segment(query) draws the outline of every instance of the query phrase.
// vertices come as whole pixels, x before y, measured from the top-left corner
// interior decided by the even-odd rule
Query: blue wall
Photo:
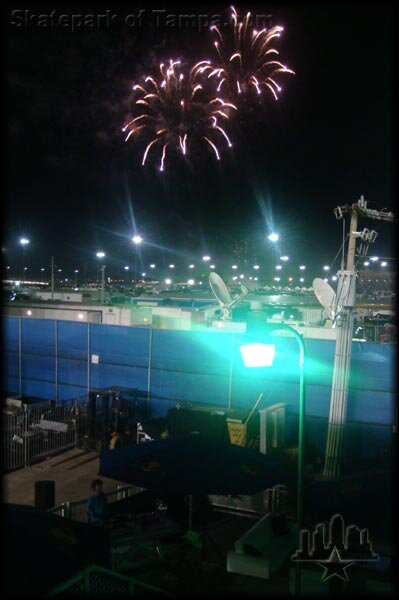
[[[217,331],[199,332],[167,330],[10,317],[4,317],[3,351],[4,363],[3,391],[60,400],[83,396],[89,389],[116,386],[136,388],[150,400],[153,416],[164,416],[169,407],[178,401],[207,403],[214,406],[251,409],[261,391],[264,395],[260,407],[277,402],[285,402],[290,413],[296,414],[298,409],[298,348],[295,339],[287,337],[276,337],[276,360],[271,368],[247,369],[243,367],[239,352],[239,342],[253,339],[250,334],[240,335]],[[395,422],[395,345],[364,342],[353,342],[352,347],[352,364],[348,405],[348,421],[373,424],[377,431],[389,431],[389,425]],[[327,340],[306,340],[306,376],[307,418],[313,418],[313,426],[324,432],[329,409],[335,342]],[[97,365],[90,360],[91,355],[100,357]]]
[[[276,338],[276,358],[272,368],[248,369],[243,368],[239,352],[239,341],[253,341],[253,334],[239,335],[216,331],[199,332],[153,329],[11,317],[4,317],[3,340],[4,370],[3,388],[8,392],[39,396],[54,399],[56,382],[58,383],[58,400],[84,395],[88,388],[100,388],[115,385],[133,387],[150,396],[153,410],[157,413],[162,412],[163,400],[207,403],[215,405],[250,408],[261,391],[266,404],[282,400],[296,413],[298,400],[298,348],[294,338]],[[394,422],[395,361],[396,345],[364,342],[353,342],[352,347],[352,364],[348,408],[348,420],[386,424]],[[306,372],[307,414],[318,417],[328,417],[334,350],[333,340],[306,340]],[[91,355],[97,355],[100,361],[96,365],[89,360]]]

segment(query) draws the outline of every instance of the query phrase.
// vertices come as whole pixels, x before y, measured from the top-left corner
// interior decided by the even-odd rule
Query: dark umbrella
[[[251,495],[284,482],[285,477],[273,458],[251,449],[219,441],[203,435],[193,434],[161,440],[157,440],[101,452],[99,474],[105,477],[141,487],[153,492],[163,494],[229,494],[236,495],[240,494]]]

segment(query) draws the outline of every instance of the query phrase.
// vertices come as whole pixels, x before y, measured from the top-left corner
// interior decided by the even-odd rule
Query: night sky
[[[284,60],[297,74],[284,78],[284,91],[278,103],[269,98],[262,106],[252,106],[235,126],[234,146],[218,162],[209,150],[196,148],[190,161],[178,159],[168,162],[162,174],[152,159],[142,168],[143,144],[125,143],[121,128],[131,107],[130,86],[154,70],[162,59],[178,58],[191,62],[214,56],[209,29],[165,26],[164,14],[192,13],[196,10],[168,5],[146,6],[140,26],[130,27],[123,22],[127,15],[136,14],[144,5],[113,5],[112,13],[117,15],[108,28],[104,20],[92,27],[38,26],[37,15],[50,14],[54,6],[29,9],[27,25],[23,6],[8,7],[6,33],[7,106],[6,151],[8,176],[3,261],[10,266],[20,261],[19,236],[30,237],[29,265],[33,273],[49,263],[51,255],[64,270],[95,264],[95,251],[105,250],[109,269],[132,263],[134,251],[130,238],[136,229],[147,240],[140,253],[144,268],[151,261],[185,265],[208,252],[217,265],[218,257],[257,260],[260,264],[276,262],[265,233],[273,226],[282,236],[278,252],[290,255],[292,263],[313,265],[316,272],[324,264],[332,264],[342,242],[342,225],[332,213],[336,206],[354,202],[363,194],[370,208],[397,210],[394,195],[396,113],[394,91],[394,7],[390,4],[313,4],[297,6],[283,3],[235,5],[238,11],[272,15],[272,23],[286,27],[278,46]],[[369,253],[389,257],[393,256],[394,225],[362,220],[360,226],[378,230],[379,236]],[[82,4],[73,9],[56,9],[56,17],[62,14],[103,14],[108,6]],[[197,13],[229,16],[229,5],[201,5]],[[159,27],[153,10],[167,8],[159,17]]]

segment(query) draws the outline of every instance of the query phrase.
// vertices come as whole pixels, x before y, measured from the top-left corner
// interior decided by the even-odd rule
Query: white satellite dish
[[[241,294],[237,295],[233,300],[231,298],[228,288],[223,280],[216,272],[212,272],[209,276],[209,284],[214,295],[218,301],[222,312],[221,320],[231,319],[231,307],[239,301],[243,297],[248,294],[248,290],[249,291],[245,285],[241,285]]]
[[[243,283],[240,284],[241,289],[243,290],[243,288],[247,289],[249,293],[250,292],[254,292],[256,291],[261,287],[257,283],[250,279],[246,279]]]
[[[223,280],[216,272],[212,272],[209,276],[209,284],[213,293],[219,302],[223,307],[227,307],[231,301],[231,297],[227,287]]]
[[[315,278],[312,283],[313,290],[316,296],[321,305],[326,309],[327,313],[327,318],[329,318],[333,321],[335,320],[336,312],[336,293],[332,288],[327,282],[320,278]]]
[[[164,291],[168,289],[169,286],[163,282],[158,282],[160,283],[156,283],[152,289],[153,292],[157,294]]]

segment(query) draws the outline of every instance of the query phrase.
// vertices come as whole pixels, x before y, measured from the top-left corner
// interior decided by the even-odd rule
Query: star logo
[[[346,569],[352,565],[357,561],[342,559],[338,550],[335,545],[329,556],[326,560],[321,561],[317,561],[317,564],[323,567],[324,571],[321,580],[326,581],[330,578],[334,576],[338,577],[344,581],[348,581],[348,575],[347,577]]]
[[[321,521],[312,530],[306,529],[301,529],[299,539],[299,547],[291,557],[293,561],[309,563],[315,563],[324,569],[321,581],[325,582],[335,576],[345,582],[349,582],[347,569],[358,562],[364,563],[378,561],[380,557],[373,551],[368,529],[360,529],[355,523],[346,527],[342,515],[337,513],[331,517],[329,524]]]

